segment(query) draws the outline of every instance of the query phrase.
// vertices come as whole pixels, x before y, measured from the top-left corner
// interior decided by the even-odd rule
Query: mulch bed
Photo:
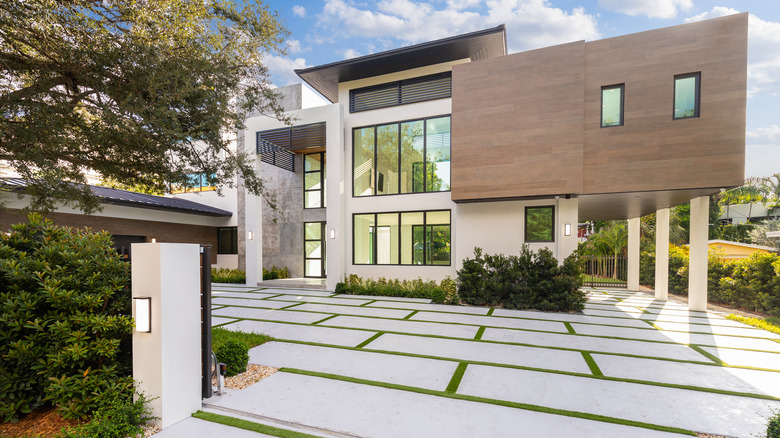
[[[63,427],[68,427],[78,425],[77,421],[63,419],[54,408],[45,408],[33,412],[21,418],[20,422],[14,423],[6,423],[0,424],[0,435],[4,438],[53,437],[58,435]]]

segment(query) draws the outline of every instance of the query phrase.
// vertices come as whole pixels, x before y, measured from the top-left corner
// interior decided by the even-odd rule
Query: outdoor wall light
[[[252,240],[254,239],[254,235],[253,231],[248,231],[248,240]]]
[[[151,238],[151,243],[156,243],[156,238]]]
[[[564,235],[567,236],[571,236],[572,229],[571,228],[571,224],[568,223],[564,225]]]
[[[330,235],[330,239],[335,239],[336,237],[336,231],[335,229],[331,229],[329,235]]]
[[[151,297],[132,297],[135,304],[135,328],[136,332],[151,333]]]

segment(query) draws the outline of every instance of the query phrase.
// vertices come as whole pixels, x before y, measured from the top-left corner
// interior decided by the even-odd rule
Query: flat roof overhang
[[[338,102],[338,83],[382,75],[416,68],[468,58],[473,61],[507,55],[505,24],[497,27],[423,43],[304,69],[296,69],[295,73],[332,103]]]

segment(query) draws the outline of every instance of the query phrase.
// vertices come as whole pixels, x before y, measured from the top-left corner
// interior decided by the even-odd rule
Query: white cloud
[[[270,75],[274,81],[274,85],[279,87],[301,82],[301,79],[295,74],[294,69],[306,68],[307,66],[305,59],[301,58],[292,59],[279,56],[270,55],[263,58],[263,63],[268,69]]]
[[[294,54],[299,53],[302,51],[301,44],[299,40],[288,40],[287,42],[287,46],[289,50],[290,53]]]
[[[765,141],[769,141],[776,140],[780,143],[780,125],[774,124],[769,126],[746,132],[746,138],[752,140],[760,142]]]
[[[780,23],[763,20],[752,14],[749,17],[748,42],[748,97],[760,93],[775,96],[780,95]],[[739,13],[736,9],[723,7],[714,7],[712,10],[686,19],[687,23]]]
[[[294,5],[291,10],[293,14],[299,17],[305,17],[306,15],[306,11],[305,7],[298,5]]]
[[[757,176],[762,177],[771,175],[780,172],[780,126],[774,124],[769,126],[760,128],[746,132],[746,146],[745,171],[746,177],[753,177]]]
[[[674,18],[680,10],[685,11],[690,10],[693,6],[692,0],[599,0],[599,6],[611,10],[632,16],[644,15],[650,18],[659,18],[663,19]]]
[[[375,8],[368,6],[359,7],[345,0],[326,0],[323,12],[320,16],[320,26],[349,37],[368,38],[387,38],[407,44],[428,41],[495,26],[503,23],[507,25],[510,51],[523,50],[584,39],[596,39],[599,35],[595,17],[586,13],[582,7],[567,11],[553,7],[545,0],[488,0],[480,10],[463,10],[478,4],[473,0],[450,0],[444,8],[437,9],[430,3],[413,3],[407,0],[382,0],[376,3]]]
[[[346,49],[343,54],[344,59],[345,59],[355,58],[360,56],[362,55],[358,52],[352,49]]]

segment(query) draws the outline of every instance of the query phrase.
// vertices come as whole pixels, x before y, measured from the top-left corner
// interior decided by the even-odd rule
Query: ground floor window
[[[238,254],[237,227],[220,227],[218,230],[218,235],[217,254]]]
[[[554,206],[535,206],[535,207],[525,207],[525,242],[554,242]]]
[[[306,222],[304,225],[304,277],[311,277],[322,278],[326,277],[325,248],[325,222]]]
[[[426,211],[358,214],[353,215],[353,264],[402,265],[450,265],[451,253],[451,210],[440,210],[438,211]]]

